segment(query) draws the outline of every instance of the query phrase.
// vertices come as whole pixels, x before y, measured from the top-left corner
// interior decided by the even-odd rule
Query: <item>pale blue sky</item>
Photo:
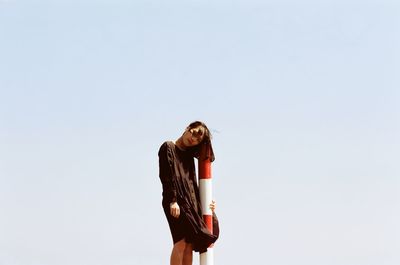
[[[167,265],[172,242],[161,206],[161,185],[158,178],[157,150],[164,140],[176,140],[189,122],[199,119],[207,123],[214,133],[214,195],[221,226],[221,237],[215,246],[215,264],[328,265],[400,265],[400,119],[400,4],[396,1],[292,1],[104,1],[42,1],[0,0],[0,265]]]

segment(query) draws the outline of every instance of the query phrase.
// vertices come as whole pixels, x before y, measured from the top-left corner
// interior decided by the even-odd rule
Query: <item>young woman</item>
[[[174,243],[170,259],[170,265],[192,265],[192,260],[193,250],[199,252],[205,252],[209,246],[217,240],[219,232],[218,222],[214,212],[215,208],[214,200],[210,206],[213,213],[214,227],[214,235],[209,232],[203,220],[200,203],[199,189],[197,184],[196,173],[194,158],[199,158],[199,154],[200,150],[203,145],[208,145],[208,155],[212,162],[214,160],[214,156],[211,143],[211,135],[207,127],[203,122],[195,121],[187,127],[181,137],[174,142],[170,141],[164,142],[161,146],[158,153],[159,159],[159,175],[163,189],[163,197],[162,204],[170,229]]]

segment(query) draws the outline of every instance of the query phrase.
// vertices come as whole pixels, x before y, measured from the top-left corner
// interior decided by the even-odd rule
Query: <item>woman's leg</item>
[[[186,244],[183,255],[183,260],[182,265],[192,265],[193,255],[193,247],[191,243],[186,243]]]
[[[174,244],[171,254],[170,261],[170,265],[183,265],[182,263],[186,246],[186,243],[184,239],[181,240]]]

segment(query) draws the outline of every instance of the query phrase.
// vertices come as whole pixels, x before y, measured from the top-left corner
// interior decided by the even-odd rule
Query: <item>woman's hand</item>
[[[170,203],[170,213],[174,218],[178,218],[180,215],[180,208],[178,204],[176,203],[178,202],[174,202]]]
[[[213,199],[212,202],[209,206],[209,208],[212,210],[213,214],[216,208],[216,203]]]

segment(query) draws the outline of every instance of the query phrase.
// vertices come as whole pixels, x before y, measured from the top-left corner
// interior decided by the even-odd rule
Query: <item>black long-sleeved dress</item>
[[[162,144],[158,152],[159,160],[159,175],[163,189],[163,197],[162,204],[171,232],[174,244],[183,239],[187,242],[193,244],[193,249],[198,252],[205,252],[209,246],[217,240],[219,233],[218,221],[214,213],[213,218],[213,230],[214,234],[211,234],[207,228],[202,216],[200,201],[199,191],[196,177],[194,159],[192,155],[188,152],[183,151],[176,146],[172,141],[167,141]],[[174,218],[170,213],[170,202],[177,202],[180,208],[180,214],[179,218]]]

